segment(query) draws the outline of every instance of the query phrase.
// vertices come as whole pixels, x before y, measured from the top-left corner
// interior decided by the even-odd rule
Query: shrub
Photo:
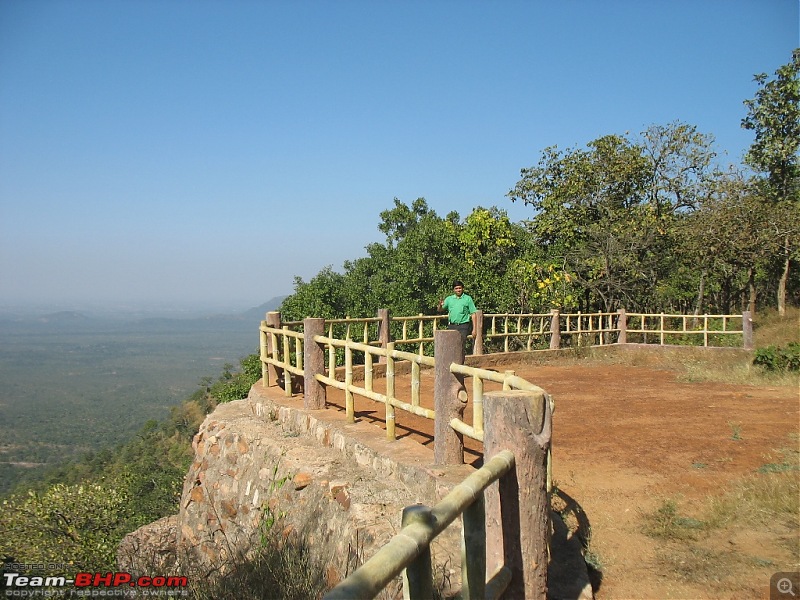
[[[240,360],[241,370],[233,374],[227,364],[223,374],[216,383],[211,386],[210,393],[218,402],[228,402],[241,399],[247,397],[251,387],[261,376],[261,363],[258,354],[253,354]]]
[[[800,371],[800,343],[790,342],[787,346],[781,347],[773,345],[756,350],[753,364],[760,366],[769,371]]]

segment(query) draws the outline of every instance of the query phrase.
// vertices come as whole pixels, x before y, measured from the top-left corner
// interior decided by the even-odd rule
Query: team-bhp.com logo
[[[30,576],[17,573],[3,573],[5,597],[34,597],[38,596],[69,597],[73,596],[86,597],[128,597],[165,596],[169,597],[188,596],[188,582],[186,576],[146,576],[134,577],[128,572],[99,573],[79,572],[72,578],[61,576]]]

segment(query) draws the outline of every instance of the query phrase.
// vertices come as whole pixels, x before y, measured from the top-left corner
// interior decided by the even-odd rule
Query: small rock
[[[313,479],[309,473],[305,472],[300,472],[294,476],[293,481],[294,489],[298,491],[303,489],[312,483]]]
[[[345,510],[349,510],[350,504],[350,497],[349,493],[346,488],[341,488],[339,492],[336,494],[335,499],[342,507]]]
[[[331,481],[329,484],[329,489],[331,497],[335,498],[340,492],[348,487],[348,485],[346,482],[338,481]]]

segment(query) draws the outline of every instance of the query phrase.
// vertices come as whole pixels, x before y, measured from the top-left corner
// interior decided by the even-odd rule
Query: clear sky
[[[49,304],[66,308],[105,304],[205,305],[245,309],[292,291],[294,275],[308,279],[325,266],[364,256],[367,243],[383,240],[377,229],[380,212],[392,206],[394,197],[408,203],[421,196],[441,215],[455,209],[463,218],[476,206],[504,208],[515,222],[531,215],[530,210],[505,198],[524,168],[536,164],[545,146],[580,147],[605,134],[639,133],[649,126],[680,120],[715,136],[724,162],[739,163],[753,136],[739,126],[746,113],[743,101],[755,95],[754,73],[773,73],[799,44],[798,0],[410,1],[0,0],[0,306]]]

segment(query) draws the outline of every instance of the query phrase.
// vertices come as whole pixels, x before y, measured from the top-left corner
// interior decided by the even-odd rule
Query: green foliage
[[[518,304],[521,312],[545,312],[555,308],[567,311],[576,305],[577,297],[577,289],[573,283],[575,276],[552,262],[544,265],[518,258],[511,263],[509,270],[510,276],[518,283],[519,295]]]
[[[768,371],[778,372],[793,371],[800,371],[800,343],[791,342],[787,345],[782,347],[771,345],[767,347],[757,349],[754,356],[753,364],[762,367]]]
[[[0,551],[22,563],[67,563],[78,569],[107,571],[115,569],[115,553],[123,536],[141,526],[177,512],[185,474],[193,456],[191,442],[205,416],[218,402],[211,392],[216,388],[228,395],[247,378],[255,381],[261,374],[260,360],[256,354],[241,359],[241,372],[232,372],[232,365],[226,365],[215,384],[210,376],[202,380],[202,388],[171,410],[169,418],[163,421],[149,420],[134,438],[114,450],[108,449],[86,454],[83,458],[51,469],[41,481],[17,490],[3,500],[3,517],[0,521]]]
[[[228,402],[241,399],[246,398],[252,386],[261,376],[261,362],[258,354],[252,354],[240,361],[241,370],[238,372],[232,372],[230,365],[226,365],[218,381],[210,387],[210,395],[219,402]]]
[[[451,293],[452,281],[458,278],[466,283],[467,290],[485,311],[495,311],[508,307],[518,295],[515,281],[509,278],[508,267],[513,259],[530,250],[524,226],[511,223],[506,213],[496,208],[476,208],[463,222],[455,211],[443,218],[430,209],[424,199],[420,198],[409,205],[395,199],[393,208],[380,213],[381,221],[377,228],[386,235],[386,242],[370,244],[367,248],[368,256],[344,263],[344,273],[336,273],[328,266],[307,282],[295,279],[295,293],[284,301],[281,310],[285,321],[298,320],[310,316],[326,318],[359,317],[373,317],[379,308],[388,308],[394,315],[436,314],[439,299]]]
[[[686,211],[696,206],[709,175],[709,166],[712,155],[710,137],[699,134],[693,127],[678,122],[666,126],[649,128],[638,144],[622,136],[608,135],[588,143],[586,149],[559,150],[555,147],[546,148],[538,166],[522,170],[522,178],[508,194],[512,201],[523,201],[535,210],[530,230],[538,243],[548,249],[547,262],[558,265],[566,272],[574,275],[574,285],[580,291],[575,296],[583,310],[613,310],[621,306],[634,310],[668,304],[674,297],[672,290],[661,285],[676,267],[675,226]]]
[[[69,485],[55,484],[42,494],[31,491],[24,495],[15,495],[3,501],[3,518],[0,522],[0,552],[21,562],[70,564],[77,570],[112,570],[115,565],[117,543],[130,527],[131,510],[126,489],[115,482],[100,481],[91,483]]]
[[[714,137],[681,122],[650,126],[636,138],[611,134],[589,141],[584,148],[545,148],[536,166],[521,170],[521,178],[506,196],[532,207],[532,219],[515,225],[501,209],[477,207],[463,220],[454,211],[441,219],[421,197],[408,205],[395,198],[393,208],[381,212],[379,227],[387,241],[367,246],[368,257],[346,262],[342,274],[327,267],[307,283],[297,278],[295,293],[281,307],[286,321],[311,316],[327,318],[372,317],[379,308],[387,308],[395,315],[431,314],[456,277],[466,282],[466,290],[484,312],[544,312],[552,308],[587,312],[612,310],[735,313],[746,303],[752,312],[765,290],[778,291],[773,297],[783,313],[788,293],[800,301],[800,279],[793,268],[799,258],[800,209],[798,151],[800,147],[800,49],[770,82],[765,74],[755,76],[760,89],[753,100],[744,101],[749,111],[741,125],[756,132],[756,141],[746,157],[747,164],[769,177],[750,181],[736,166],[724,171],[715,163]]]
[[[776,70],[774,79],[770,80],[764,72],[753,77],[759,88],[754,98],[743,101],[749,112],[742,122],[742,127],[755,132],[755,140],[745,157],[745,162],[759,172],[767,173],[767,186],[772,197],[777,200],[800,200],[800,104],[800,49],[795,49],[792,54],[790,62]]]

